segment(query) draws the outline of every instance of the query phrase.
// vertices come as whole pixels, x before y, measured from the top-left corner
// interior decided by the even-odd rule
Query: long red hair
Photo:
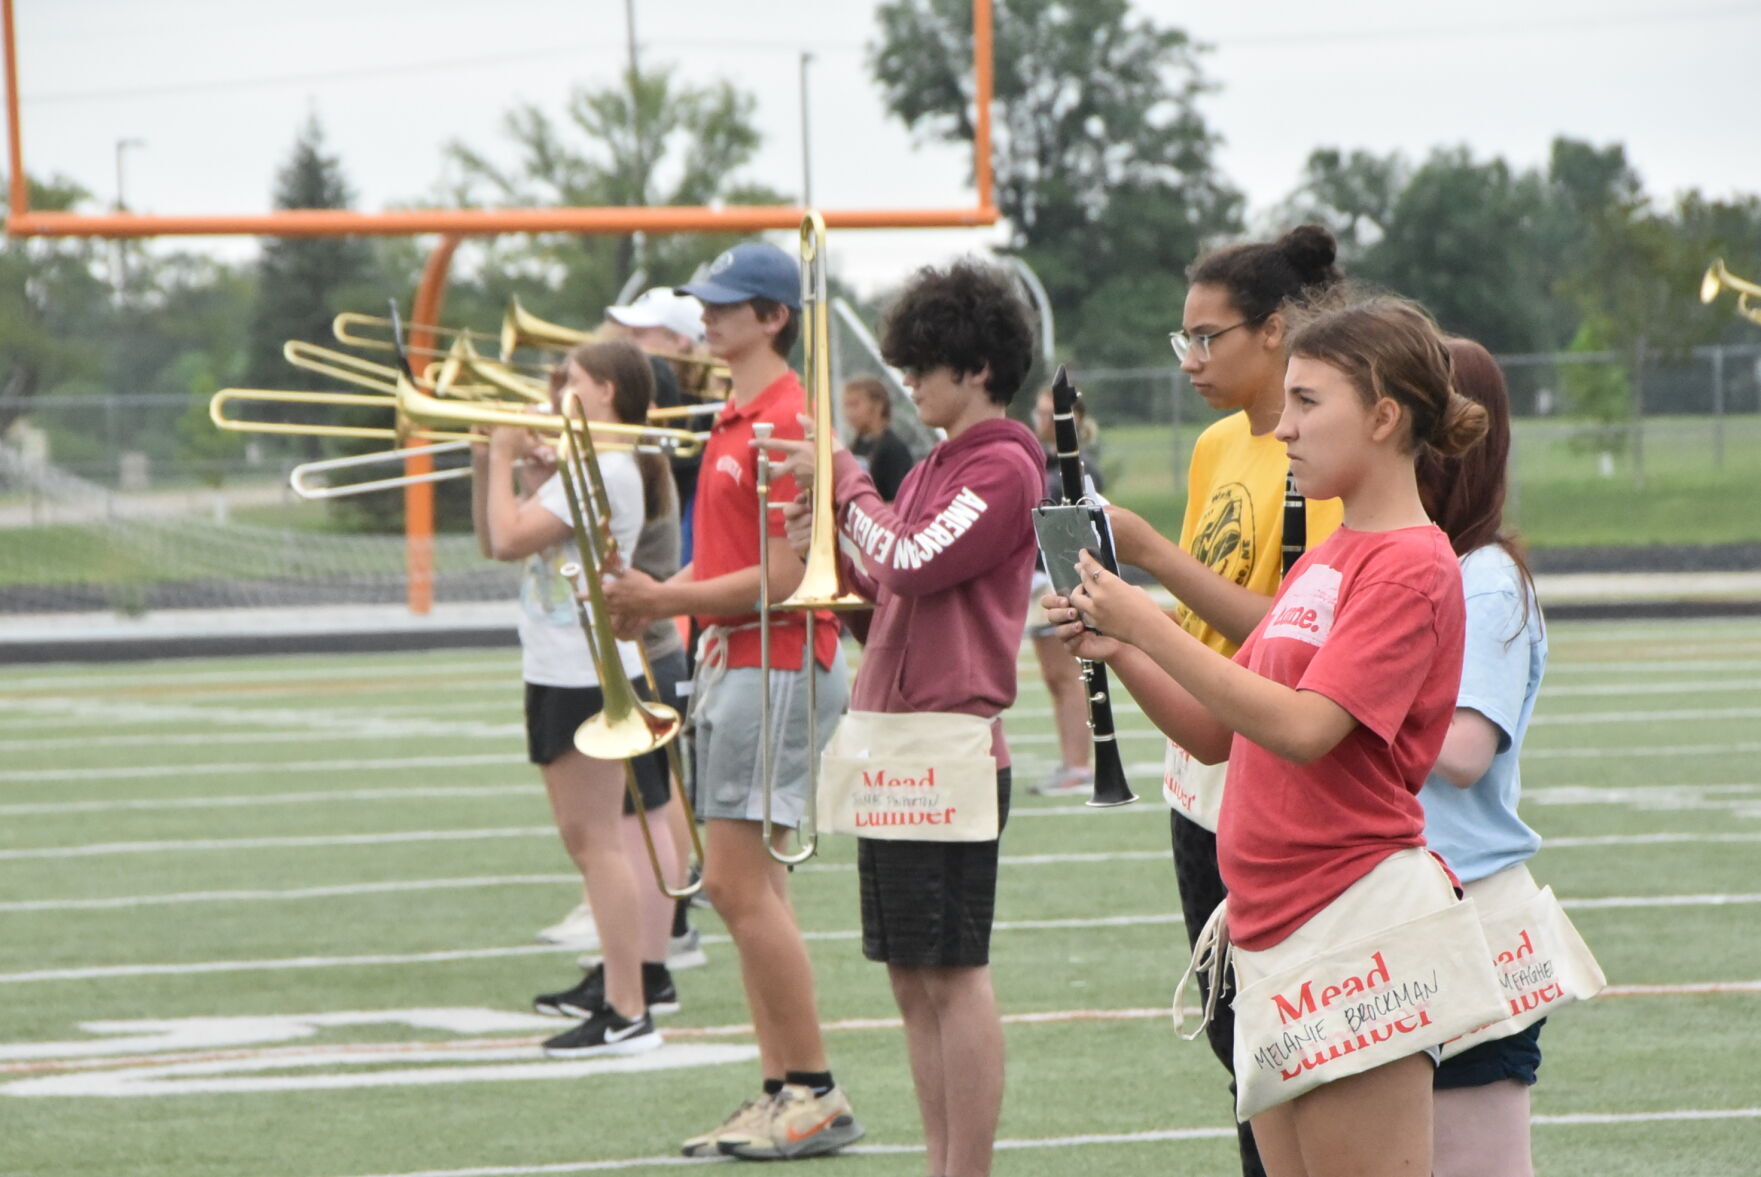
[[[1454,391],[1485,408],[1486,431],[1480,444],[1453,456],[1444,456],[1429,446],[1420,450],[1417,468],[1420,494],[1428,513],[1449,539],[1458,558],[1494,542],[1508,552],[1531,591],[1534,583],[1517,536],[1504,528],[1503,510],[1507,495],[1511,426],[1510,400],[1505,379],[1495,359],[1479,342],[1452,336],[1444,341],[1452,362]],[[1524,620],[1526,625],[1528,604],[1525,597]]]

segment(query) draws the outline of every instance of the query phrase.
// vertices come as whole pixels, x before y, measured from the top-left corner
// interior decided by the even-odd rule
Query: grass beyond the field
[[[340,1177],[648,1171],[667,1162],[682,1137],[713,1125],[757,1084],[756,1064],[707,1054],[751,1047],[733,953],[712,914],[701,915],[712,963],[678,976],[684,1011],[661,1022],[669,1046],[643,1059],[664,1069],[586,1075],[538,1057],[529,997],[573,982],[573,954],[536,947],[531,932],[561,916],[577,895],[522,743],[515,653],[444,653],[12,668],[0,693],[0,1175],[42,1177]],[[1754,860],[1761,841],[1761,621],[1554,625],[1553,660],[1524,765],[1526,818],[1550,840],[1534,868],[1565,900],[1617,990],[1549,1021],[1535,1105],[1539,1172],[1655,1177],[1753,1173],[1761,1141],[1761,1069],[1754,1048],[1761,980]],[[1010,1059],[998,1174],[1227,1174],[1235,1170],[1224,1076],[1204,1046],[1175,1036],[1165,1006],[1185,955],[1158,787],[1160,742],[1130,706],[1118,708],[1137,806],[1099,812],[1028,795],[1055,755],[1045,696],[1028,658],[1008,728],[1016,760],[1015,813],[1008,826],[993,958]],[[815,965],[831,1060],[870,1133],[856,1154],[822,1164],[839,1175],[905,1177],[922,1172],[909,1074],[883,969],[861,959],[851,843],[830,837],[793,885]],[[503,1016],[472,1027],[445,1010]],[[171,1083],[218,1085],[179,1094]]]
[[[1761,478],[1761,415],[1724,417],[1721,464],[1716,420],[1709,417],[1655,417],[1646,419],[1641,454],[1626,452],[1616,456],[1605,476],[1600,456],[1579,446],[1580,424],[1553,418],[1516,421],[1511,468],[1512,489],[1506,515],[1531,547],[1703,545],[1761,542],[1761,512],[1736,507],[1754,501]],[[1187,463],[1194,439],[1214,418],[1207,417],[1175,431],[1166,425],[1102,426],[1103,467],[1115,478],[1106,486],[1110,498],[1144,515],[1164,533],[1177,536],[1185,504]]]

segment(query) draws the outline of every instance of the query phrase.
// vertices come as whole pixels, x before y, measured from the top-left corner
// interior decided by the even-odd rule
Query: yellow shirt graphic
[[[1205,429],[1194,446],[1189,473],[1188,498],[1179,545],[1208,567],[1238,585],[1270,598],[1281,579],[1282,505],[1288,462],[1284,445],[1271,434],[1252,435],[1245,412],[1235,412]],[[1306,548],[1313,549],[1339,526],[1343,510],[1340,500],[1308,500]],[[1181,604],[1176,613],[1182,627],[1219,653],[1232,656],[1237,646]]]

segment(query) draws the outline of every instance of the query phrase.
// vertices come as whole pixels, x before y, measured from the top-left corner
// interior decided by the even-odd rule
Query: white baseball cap
[[[631,327],[664,327],[697,343],[704,342],[705,332],[701,317],[703,306],[697,298],[676,293],[673,287],[656,287],[648,290],[627,306],[613,306],[606,309],[606,316],[619,323]]]

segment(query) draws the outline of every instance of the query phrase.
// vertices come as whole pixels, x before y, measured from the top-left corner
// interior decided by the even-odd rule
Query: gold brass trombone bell
[[[1700,300],[1708,305],[1715,300],[1723,289],[1728,289],[1737,294],[1737,312],[1755,323],[1761,324],[1761,307],[1754,304],[1751,299],[1761,299],[1761,284],[1739,278],[1729,272],[1722,259],[1715,259],[1704,273],[1700,289]]]

